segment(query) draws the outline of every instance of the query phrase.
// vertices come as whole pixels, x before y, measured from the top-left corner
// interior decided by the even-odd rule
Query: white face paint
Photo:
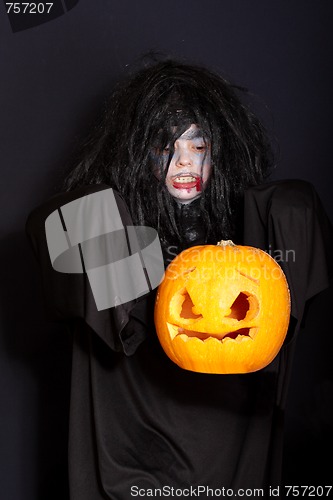
[[[196,198],[200,197],[208,182],[211,171],[210,145],[204,138],[201,130],[194,123],[174,142],[174,153],[169,166],[165,181],[168,190],[172,197],[184,204],[192,202]],[[166,162],[169,154],[168,146],[162,153]]]

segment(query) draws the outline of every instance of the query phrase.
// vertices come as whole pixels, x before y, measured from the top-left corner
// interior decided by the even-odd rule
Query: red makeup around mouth
[[[173,180],[173,187],[177,189],[185,189],[189,190],[195,188],[197,192],[202,190],[202,185],[201,178],[200,176],[188,175],[178,175],[180,176],[176,176]]]

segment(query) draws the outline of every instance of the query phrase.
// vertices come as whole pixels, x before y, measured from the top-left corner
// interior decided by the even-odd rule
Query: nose
[[[190,165],[192,161],[191,160],[191,156],[189,151],[185,148],[180,148],[179,150],[175,152],[176,157],[175,161],[175,165],[180,168],[186,166]]]

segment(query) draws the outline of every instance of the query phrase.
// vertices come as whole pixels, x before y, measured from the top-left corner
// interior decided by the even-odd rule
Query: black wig
[[[238,97],[240,90],[218,75],[205,68],[182,63],[172,60],[150,64],[126,80],[119,83],[108,100],[102,118],[84,145],[82,159],[66,179],[66,189],[73,189],[84,184],[105,183],[119,191],[128,204],[135,225],[147,225],[157,229],[161,238],[172,244],[181,241],[182,237],[175,215],[177,209],[176,204],[166,188],[163,178],[159,181],[154,174],[152,166],[152,155],[169,145],[171,147],[169,161],[172,155],[172,147],[175,140],[194,123],[202,129],[204,138],[211,144],[211,178],[200,199],[200,209],[207,232],[207,241],[214,243],[220,239],[233,237],[235,216],[246,188],[260,183],[267,177],[271,164],[271,150],[263,127],[258,119]]]

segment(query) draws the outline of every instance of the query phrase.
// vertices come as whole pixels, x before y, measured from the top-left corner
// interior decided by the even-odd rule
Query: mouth
[[[197,191],[201,191],[201,183],[202,185],[201,177],[197,175],[189,174],[181,174],[179,175],[174,177],[172,181],[173,187],[177,189],[185,189],[189,190],[195,188],[196,188]]]
[[[222,343],[229,340],[240,342],[245,339],[252,340],[254,339],[257,333],[258,327],[247,327],[238,329],[234,331],[221,333],[209,334],[192,330],[185,329],[169,323],[167,323],[171,339],[173,340],[177,337],[181,337],[184,342],[189,341],[193,339],[197,339],[204,342],[209,339],[213,339]]]

